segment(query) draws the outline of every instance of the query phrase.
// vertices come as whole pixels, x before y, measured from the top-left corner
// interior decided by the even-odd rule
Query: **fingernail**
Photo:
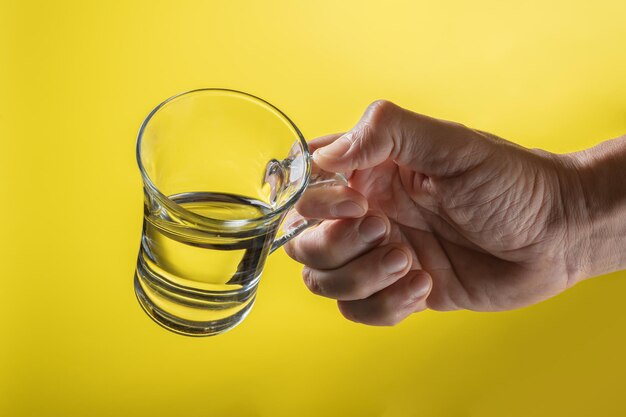
[[[431,281],[428,276],[429,275],[423,274],[419,274],[411,280],[410,285],[410,289],[413,299],[417,299],[421,298],[429,292],[431,285]]]
[[[388,274],[391,274],[399,272],[406,268],[409,262],[407,255],[402,251],[398,249],[393,249],[385,255],[382,261],[383,267]]]
[[[363,207],[352,201],[346,201],[339,203],[331,208],[331,215],[335,217],[359,217],[364,215],[366,211]]]
[[[383,219],[379,217],[369,217],[362,221],[359,227],[359,232],[365,242],[370,243],[375,241],[379,239],[385,235],[387,227]]]
[[[344,155],[350,148],[352,143],[346,136],[342,136],[342,137],[336,140],[332,143],[315,151],[315,154],[319,154],[326,158],[338,158]]]

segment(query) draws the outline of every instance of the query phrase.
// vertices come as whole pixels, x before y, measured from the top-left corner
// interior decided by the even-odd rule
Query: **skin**
[[[315,164],[325,171],[346,173],[350,186],[310,187],[295,207],[301,216],[325,219],[320,225],[305,232],[284,246],[289,256],[305,265],[303,272],[304,282],[313,293],[338,300],[339,311],[349,320],[372,325],[394,325],[413,313],[427,309],[446,310],[502,311],[527,306],[557,295],[586,278],[626,267],[626,174],[626,138],[621,138],[580,153],[564,155],[527,149],[492,135],[457,124],[413,113],[386,101],[377,101],[368,107],[358,124],[347,133],[326,136],[310,142]]]

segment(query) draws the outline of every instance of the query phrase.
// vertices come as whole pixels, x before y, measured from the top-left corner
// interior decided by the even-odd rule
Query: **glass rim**
[[[285,113],[269,102],[255,95],[238,90],[225,88],[200,88],[182,92],[168,98],[155,107],[146,117],[142,123],[139,130],[136,143],[136,158],[144,185],[161,200],[169,208],[183,215],[185,219],[192,220],[198,224],[207,226],[234,227],[240,228],[249,224],[270,221],[291,208],[300,197],[306,188],[310,179],[311,167],[311,158],[306,140],[296,125]],[[143,136],[147,126],[157,112],[165,107],[172,101],[181,97],[204,92],[219,92],[232,93],[261,103],[276,111],[296,132],[298,141],[302,147],[305,165],[304,180],[298,190],[286,201],[263,216],[245,219],[229,220],[217,219],[200,215],[185,208],[160,192],[147,173],[142,162],[141,153],[141,147]]]

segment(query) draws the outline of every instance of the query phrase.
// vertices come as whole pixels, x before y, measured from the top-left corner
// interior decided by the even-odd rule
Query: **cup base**
[[[255,295],[250,299],[246,306],[233,315],[222,319],[207,321],[193,321],[174,316],[156,305],[149,297],[141,286],[140,279],[136,272],[134,280],[134,288],[137,299],[141,307],[150,318],[165,329],[182,335],[198,337],[204,337],[217,335],[227,331],[233,328],[243,321],[249,313],[255,301]]]

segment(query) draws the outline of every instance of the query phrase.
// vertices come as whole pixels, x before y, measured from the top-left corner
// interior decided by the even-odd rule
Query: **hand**
[[[586,220],[580,182],[574,158],[524,148],[487,133],[410,112],[386,101],[377,101],[369,107],[357,125],[347,133],[322,137],[310,143],[315,163],[326,171],[347,173],[350,187],[311,188],[295,206],[302,216],[325,219],[320,225],[305,232],[286,246],[287,254],[304,265],[303,278],[311,292],[338,300],[340,311],[349,320],[375,325],[393,325],[412,313],[426,309],[443,310],[466,309],[481,311],[498,311],[526,306],[560,293],[582,278],[582,273],[576,261],[586,249],[582,233]]]

